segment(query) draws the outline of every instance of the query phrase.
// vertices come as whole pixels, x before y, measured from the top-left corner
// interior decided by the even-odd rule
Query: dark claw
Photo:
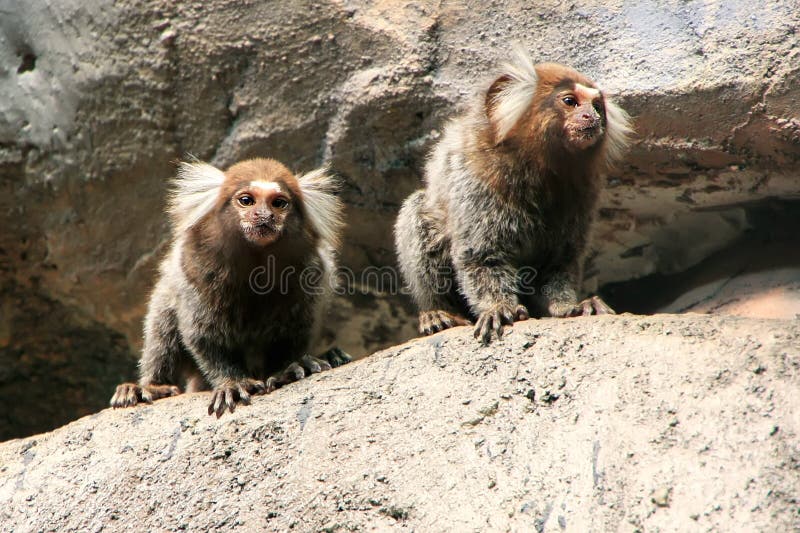
[[[305,377],[305,372],[303,368],[296,362],[292,362],[283,372],[283,376],[281,381],[284,383],[288,383],[299,380]]]
[[[312,374],[321,372],[322,370],[320,364],[313,360],[305,360],[303,365],[308,372]]]
[[[140,397],[142,401],[147,403],[150,404],[153,402],[153,396],[150,391],[149,392],[146,388],[142,388],[140,393]],[[134,403],[136,402],[136,398],[134,393],[134,397],[133,399]]]
[[[474,331],[474,337],[479,339],[484,344],[488,344],[491,338],[492,324],[492,318],[490,314],[486,313],[479,318]]]
[[[292,377],[296,380],[300,380],[304,378],[306,374],[305,370],[299,365],[298,365],[290,370]]]
[[[431,310],[419,312],[419,332],[423,335],[430,335],[450,328],[455,326],[468,325],[471,323],[460,316],[442,310]]]
[[[586,316],[608,314],[616,314],[602,299],[597,296],[593,296],[582,301],[575,305],[571,311],[565,315],[571,317],[582,316]]]
[[[332,367],[337,367],[352,361],[352,357],[348,354],[339,348],[330,348],[322,357],[326,358]]]
[[[484,321],[484,317],[479,317],[474,328],[473,333],[474,338],[478,339],[482,334],[482,325]]]
[[[272,392],[285,385],[302,379],[308,375],[330,370],[335,366],[339,366],[350,361],[350,357],[344,352],[337,348],[332,348],[326,352],[319,358],[308,355],[304,355],[297,361],[293,361],[283,370],[268,378],[263,385],[263,390],[268,393]]]
[[[266,380],[265,385],[265,392],[270,393],[276,390],[280,387],[280,383],[277,377],[271,376]]]
[[[592,298],[596,314],[616,314],[614,310],[607,305],[603,300],[596,296]]]
[[[302,365],[309,374],[319,373],[323,371],[331,370],[332,367],[328,361],[308,355],[306,355],[301,358]]]
[[[248,392],[255,395],[264,394],[266,391],[266,385],[264,381],[257,380],[253,385],[253,389]]]
[[[238,390],[239,398],[239,402],[240,402],[245,405],[249,405],[251,402],[251,398],[247,391],[240,387],[239,392]],[[233,412],[233,409],[231,409],[231,412]]]
[[[225,404],[222,410],[224,414],[226,406],[232,414],[235,409],[236,403],[233,390],[229,388],[225,392]],[[221,413],[217,413],[217,417],[221,416]]]
[[[439,318],[441,325],[442,323],[443,329],[450,328],[454,326],[454,323],[451,317],[444,313],[440,313],[438,314]]]
[[[482,342],[485,344],[489,344],[491,341],[491,335],[493,328],[493,318],[489,317],[484,324],[484,332],[482,336]]]
[[[504,326],[511,325],[518,320],[523,320],[528,318],[528,313],[526,308],[520,304],[513,308],[506,304],[497,304],[480,314],[474,330],[474,337],[481,340],[482,344],[489,344],[493,330],[499,340],[505,332]]]
[[[238,381],[230,382],[216,388],[212,392],[212,397],[208,407],[208,415],[216,414],[217,418],[222,416],[227,409],[232,413],[234,412],[238,403],[246,405],[251,403],[251,395],[256,394],[262,394],[267,391],[267,386],[263,381],[248,378]]]
[[[212,398],[210,403],[208,407],[208,414],[211,415],[219,411],[221,402],[220,391],[216,390],[212,394]]]
[[[502,325],[502,321],[501,316],[499,311],[491,315],[490,326],[491,330],[495,332],[499,340],[502,337],[503,330]],[[489,336],[491,341],[491,331]]]

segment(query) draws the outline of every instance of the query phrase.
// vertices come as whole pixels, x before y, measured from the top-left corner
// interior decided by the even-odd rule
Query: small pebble
[[[653,503],[659,507],[669,507],[669,500],[671,491],[671,487],[661,487],[653,491],[651,498],[652,503]]]

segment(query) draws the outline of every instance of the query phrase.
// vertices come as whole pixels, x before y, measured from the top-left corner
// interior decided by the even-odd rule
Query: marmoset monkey
[[[318,330],[326,303],[333,290],[332,280],[342,220],[342,206],[335,194],[336,180],[322,168],[297,178],[283,164],[271,159],[251,159],[234,165],[224,172],[203,162],[181,163],[168,205],[173,229],[172,247],[161,265],[159,279],[150,298],[146,319],[139,382],[118,385],[110,405],[122,407],[179,394],[178,381],[184,377],[187,391],[202,390],[207,384],[214,388],[207,412],[221,416],[227,408],[233,413],[237,402],[248,403],[252,394],[268,392],[289,381],[331,368],[330,362],[312,357],[307,352]],[[333,365],[347,361],[342,352],[333,351]]]
[[[429,334],[476,319],[474,336],[488,344],[493,330],[500,338],[504,326],[532,315],[564,317],[614,312],[596,296],[578,303],[576,289],[580,281],[585,248],[600,188],[600,173],[619,160],[628,145],[631,129],[628,115],[604,95],[591,80],[570,68],[552,63],[534,65],[525,52],[517,49],[512,60],[468,111],[447,124],[425,167],[425,188],[414,192],[403,204],[396,223],[395,234],[400,269],[418,307],[420,333]]]

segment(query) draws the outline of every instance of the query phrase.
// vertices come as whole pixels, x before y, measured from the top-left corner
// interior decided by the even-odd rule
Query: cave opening
[[[697,312],[702,313],[729,314],[765,318],[794,318],[800,315],[800,208],[800,200],[771,198],[744,206],[749,228],[730,245],[682,272],[671,274],[656,273],[641,278],[604,285],[598,292],[615,310],[640,314]]]

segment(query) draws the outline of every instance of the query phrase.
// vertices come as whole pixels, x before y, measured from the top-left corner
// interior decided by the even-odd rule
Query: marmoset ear
[[[167,210],[175,231],[180,233],[186,231],[196,224],[204,215],[211,211],[215,204],[221,187],[225,180],[225,174],[220,170],[209,164],[195,160],[180,163],[177,175],[172,181],[168,199]]]
[[[298,181],[302,195],[305,208],[310,223],[322,240],[337,250],[340,243],[340,235],[343,225],[343,204],[336,195],[340,188],[339,180],[331,173],[327,167],[323,167],[299,176]]]
[[[486,114],[492,127],[495,145],[499,144],[506,140],[512,131],[531,106],[536,90],[538,78],[534,65],[525,51],[521,47],[516,47],[513,52],[511,61],[503,66],[501,73],[491,84],[485,96],[485,104]]]

